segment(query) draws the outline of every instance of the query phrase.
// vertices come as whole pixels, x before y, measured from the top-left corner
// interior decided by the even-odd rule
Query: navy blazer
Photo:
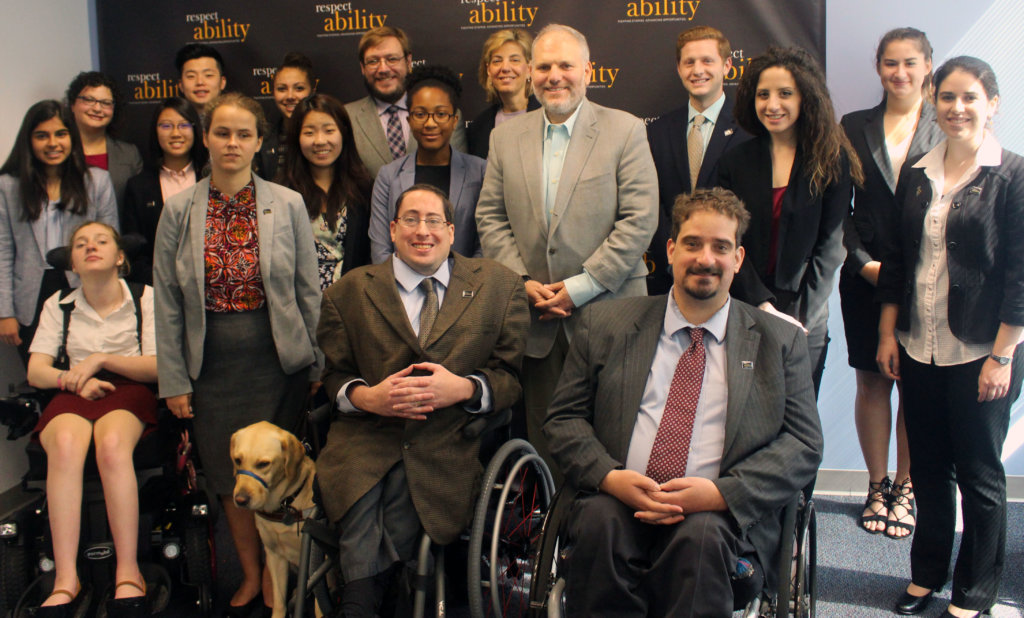
[[[451,249],[467,257],[477,257],[481,255],[480,244],[476,228],[475,211],[485,173],[487,161],[461,152],[451,147],[449,198],[453,206],[454,214],[455,239]],[[402,192],[415,184],[416,162],[416,153],[411,153],[382,166],[374,183],[369,228],[372,263],[385,262],[394,250],[390,238],[390,221],[395,217],[397,201]]]
[[[843,267],[848,275],[858,275],[867,262],[879,260],[889,232],[898,224],[896,213],[898,209],[894,195],[898,179],[897,170],[892,169],[885,144],[884,123],[885,101],[873,108],[853,112],[844,116],[840,122],[862,164],[865,178],[863,187],[854,186],[854,209],[844,224],[844,244],[847,250],[847,258]],[[905,166],[917,160],[944,139],[944,135],[936,123],[935,108],[925,101],[922,105],[920,118],[906,158]]]
[[[692,192],[687,148],[688,106],[684,106],[662,116],[647,127],[648,139],[658,176],[659,190],[659,222],[647,255],[649,267],[653,267],[647,281],[649,294],[664,294],[670,290],[673,282],[666,256],[666,245],[671,235],[672,209],[677,195]],[[727,97],[716,122],[702,162],[697,181],[697,187],[702,188],[712,187],[717,183],[719,158],[728,150],[748,140],[752,137],[737,124],[732,114],[733,102]]]
[[[797,318],[810,332],[826,323],[828,315],[828,302],[837,269],[844,260],[845,250],[842,243],[843,223],[850,210],[853,185],[846,156],[842,158],[842,176],[840,180],[825,187],[823,193],[813,194],[802,163],[804,155],[799,149],[794,160],[779,219],[775,272],[770,279],[767,272],[770,248],[772,213],[772,168],[770,135],[763,135],[741,144],[722,156],[719,165],[719,185],[732,191],[743,201],[751,215],[750,225],[741,241],[747,253],[729,291],[734,297],[756,306],[765,301],[777,302],[774,291],[785,291],[795,296],[787,308],[776,307]]]
[[[977,176],[953,197],[946,224],[947,266],[949,273],[948,315],[950,328],[954,336],[966,343],[986,343],[994,341],[1000,323],[1024,326],[1024,176],[1024,158],[1004,149],[999,166],[983,166]],[[932,202],[932,188],[923,168],[905,168],[896,192],[898,223],[884,252],[876,297],[880,302],[899,304],[897,330],[910,330],[910,311],[914,304],[915,277],[925,216]]]
[[[496,113],[501,109],[501,102],[484,110],[469,124],[466,130],[466,135],[468,147],[467,152],[472,155],[485,159],[488,155],[490,135],[495,126]],[[526,111],[532,111],[540,108],[540,104],[532,94],[528,99]]]

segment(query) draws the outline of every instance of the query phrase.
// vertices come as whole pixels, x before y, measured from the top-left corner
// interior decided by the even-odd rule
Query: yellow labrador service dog
[[[231,437],[230,450],[236,480],[233,495],[234,502],[238,507],[253,510],[256,515],[256,526],[266,551],[267,566],[272,579],[273,591],[273,618],[284,618],[286,614],[287,590],[289,564],[298,565],[300,550],[299,522],[313,509],[312,484],[315,472],[315,464],[306,454],[302,445],[294,435],[264,420],[236,431]]]

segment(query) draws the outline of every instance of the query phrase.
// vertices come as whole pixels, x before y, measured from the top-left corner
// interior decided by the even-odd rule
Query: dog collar
[[[253,472],[246,470],[238,470],[235,475],[243,475],[251,477],[257,480],[265,489],[269,489],[268,483],[261,477]]]
[[[255,511],[255,514],[269,521],[279,522],[289,526],[297,522],[300,522],[310,517],[314,508],[312,506],[304,510],[300,511],[291,506],[293,501],[295,500],[305,487],[309,479],[307,474],[294,492],[281,500],[280,507],[276,510],[272,512],[260,511]],[[264,483],[263,479],[248,471],[239,471],[239,474],[246,474],[254,477]]]

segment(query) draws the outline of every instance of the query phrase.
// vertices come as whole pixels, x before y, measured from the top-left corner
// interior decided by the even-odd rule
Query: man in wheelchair
[[[322,382],[339,409],[317,463],[326,515],[340,526],[340,564],[343,578],[342,609],[345,617],[373,616],[396,566],[412,559],[421,528],[438,544],[451,543],[469,524],[482,470],[478,458],[479,440],[465,437],[461,429],[476,416],[510,407],[520,396],[518,377],[530,317],[521,277],[493,261],[463,257],[450,251],[454,236],[452,207],[443,191],[418,183],[400,195],[390,231],[395,253],[388,261],[352,271],[325,291],[317,337],[327,360]]]
[[[567,520],[567,609],[571,616],[730,616],[734,608],[733,582],[745,574],[736,572],[744,557],[772,565],[781,537],[780,509],[813,480],[821,458],[822,435],[816,407],[804,332],[798,327],[728,296],[733,276],[757,275],[742,271],[744,250],[739,244],[750,217],[735,194],[718,188],[680,196],[675,203],[667,250],[675,284],[667,296],[615,300],[584,308],[544,429],[556,461],[576,497]]]

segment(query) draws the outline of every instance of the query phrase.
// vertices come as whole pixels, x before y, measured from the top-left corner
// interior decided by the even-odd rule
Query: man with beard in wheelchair
[[[340,565],[343,579],[342,614],[347,618],[374,616],[397,568],[412,559],[421,529],[437,544],[449,544],[469,525],[482,471],[478,456],[481,441],[463,436],[462,428],[477,416],[508,408],[521,396],[518,377],[529,321],[529,312],[521,277],[492,260],[467,258],[450,251],[454,236],[451,205],[443,192],[429,185],[416,184],[400,195],[390,232],[396,253],[386,262],[353,270],[325,291],[317,337],[325,356],[324,387],[339,409],[317,463],[325,513],[340,527]]]
[[[587,307],[582,312],[563,373],[543,428],[553,455],[575,497],[566,520],[566,602],[569,616],[730,616],[734,609],[734,583],[749,576],[748,564],[775,564],[781,533],[779,511],[813,480],[821,458],[822,442],[804,333],[796,326],[729,297],[729,287],[743,260],[742,236],[750,217],[737,196],[722,189],[702,190],[676,199],[667,251],[674,281],[670,295],[613,300]]]

